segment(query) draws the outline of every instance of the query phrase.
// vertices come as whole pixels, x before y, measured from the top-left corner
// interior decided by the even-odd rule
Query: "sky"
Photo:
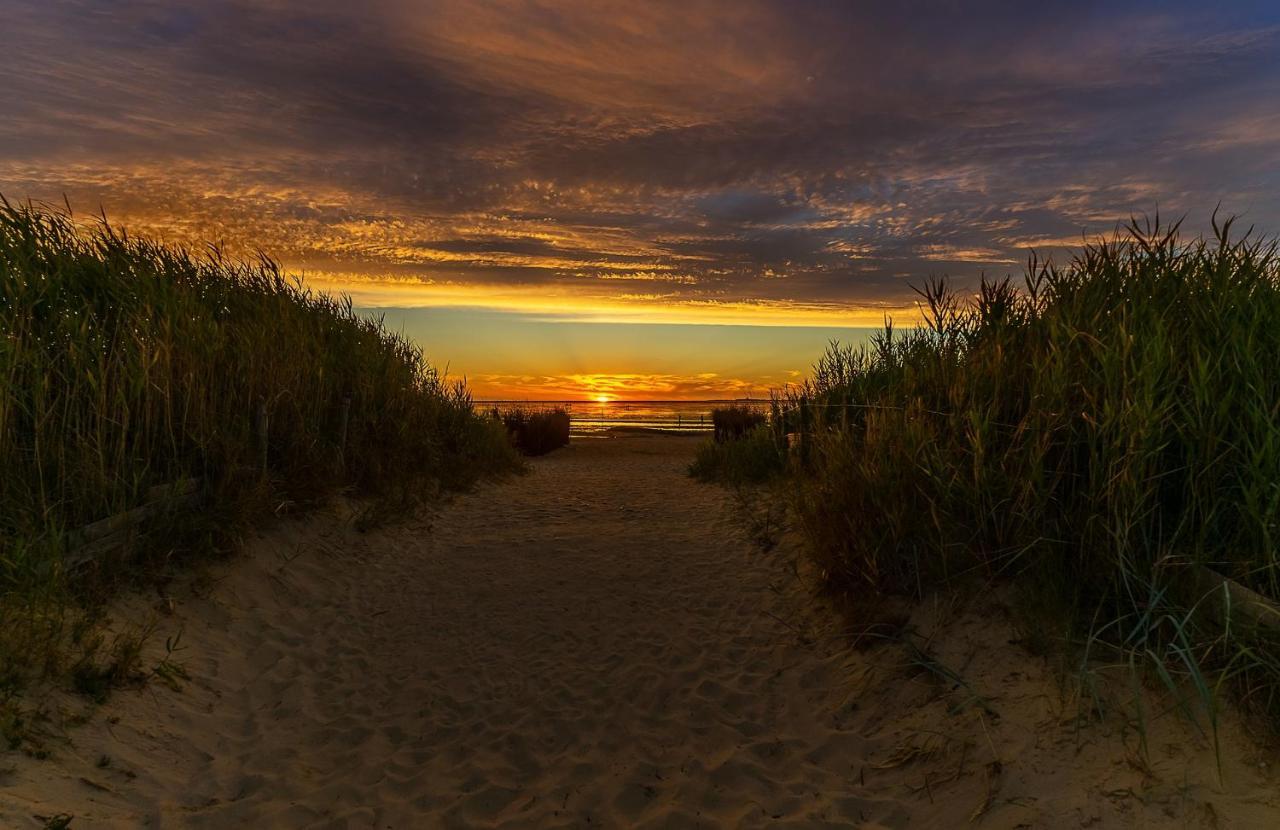
[[[659,2],[466,0],[254,0],[39,0],[0,0],[0,195],[70,205],[82,216],[104,211],[114,224],[189,246],[218,241],[236,253],[269,252],[316,290],[347,292],[358,307],[421,342],[432,361],[467,379],[480,397],[679,397],[754,395],[802,376],[830,339],[857,340],[889,316],[902,325],[917,319],[912,286],[935,274],[969,287],[982,275],[1018,274],[1030,248],[1062,258],[1083,239],[1155,211],[1201,230],[1216,206],[1267,232],[1280,231],[1280,3],[833,2],[744,0]]]

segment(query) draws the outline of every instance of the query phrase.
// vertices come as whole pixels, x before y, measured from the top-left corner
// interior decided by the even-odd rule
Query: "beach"
[[[1222,716],[1219,750],[1155,691],[1140,732],[1122,707],[1081,723],[1079,698],[1047,661],[1028,652],[999,591],[964,600],[940,597],[906,609],[910,647],[858,640],[841,608],[817,597],[800,544],[784,532],[773,547],[758,545],[733,494],[685,475],[699,438],[632,433],[575,438],[570,446],[532,462],[530,473],[487,483],[416,516],[360,533],[348,507],[281,520],[247,541],[244,552],[160,590],[122,597],[112,616],[156,620],[146,665],[165,659],[165,641],[181,633],[179,690],[154,680],[141,689],[119,691],[75,725],[87,704],[70,693],[55,693],[47,760],[16,756],[0,777],[0,827],[40,827],[57,814],[74,816],[73,827],[717,827],[1273,827],[1280,814],[1271,752],[1249,740],[1247,725],[1230,712]]]

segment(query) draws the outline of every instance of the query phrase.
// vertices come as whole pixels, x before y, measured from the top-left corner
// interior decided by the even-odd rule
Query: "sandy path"
[[[37,816],[74,813],[74,826],[256,827],[611,826],[964,826],[972,816],[984,827],[1258,826],[1280,815],[1262,756],[1233,733],[1225,787],[1211,775],[1212,755],[1182,724],[1165,723],[1155,759],[1135,759],[1134,740],[1124,727],[1093,726],[1083,742],[1044,667],[1007,642],[1015,637],[996,608],[947,612],[947,636],[933,644],[938,658],[960,666],[994,709],[969,704],[972,696],[910,666],[894,648],[855,653],[834,631],[834,617],[807,596],[789,565],[787,547],[765,554],[748,543],[725,493],[685,478],[692,440],[633,436],[585,440],[535,463],[533,473],[461,497],[434,516],[361,536],[336,519],[316,517],[278,527],[182,600],[160,631],[184,630],[182,659],[193,680],[180,694],[154,683],[141,693],[118,692],[86,726],[71,729],[49,762],[18,758],[0,782],[0,826],[42,826]]]

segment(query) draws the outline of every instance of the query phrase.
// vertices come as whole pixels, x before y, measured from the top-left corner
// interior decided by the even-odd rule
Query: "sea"
[[[570,413],[571,433],[584,434],[600,432],[611,429],[632,427],[669,432],[689,432],[712,431],[712,409],[730,406],[745,406],[767,411],[770,402],[766,399],[754,398],[733,400],[669,401],[525,401],[503,400],[475,401],[476,409],[496,408],[500,411],[520,408],[530,412],[562,408]]]

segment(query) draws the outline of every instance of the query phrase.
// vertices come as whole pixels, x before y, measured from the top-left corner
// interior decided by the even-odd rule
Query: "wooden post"
[[[1280,608],[1275,601],[1220,573],[1207,567],[1195,565],[1191,572],[1197,592],[1201,598],[1207,598],[1221,613],[1232,612],[1238,620],[1266,629],[1273,633],[1280,632]]]
[[[807,398],[803,398],[800,404],[800,453],[802,462],[807,463],[808,459],[810,438],[809,434],[810,428],[810,417],[809,404]]]
[[[345,446],[347,438],[351,399],[348,395],[342,401],[340,413],[339,438],[338,446],[339,448],[339,458],[341,466],[345,469]]]
[[[266,403],[262,401],[258,406],[256,424],[256,429],[260,450],[260,467],[261,473],[265,478],[268,468],[268,433],[269,421]]]

